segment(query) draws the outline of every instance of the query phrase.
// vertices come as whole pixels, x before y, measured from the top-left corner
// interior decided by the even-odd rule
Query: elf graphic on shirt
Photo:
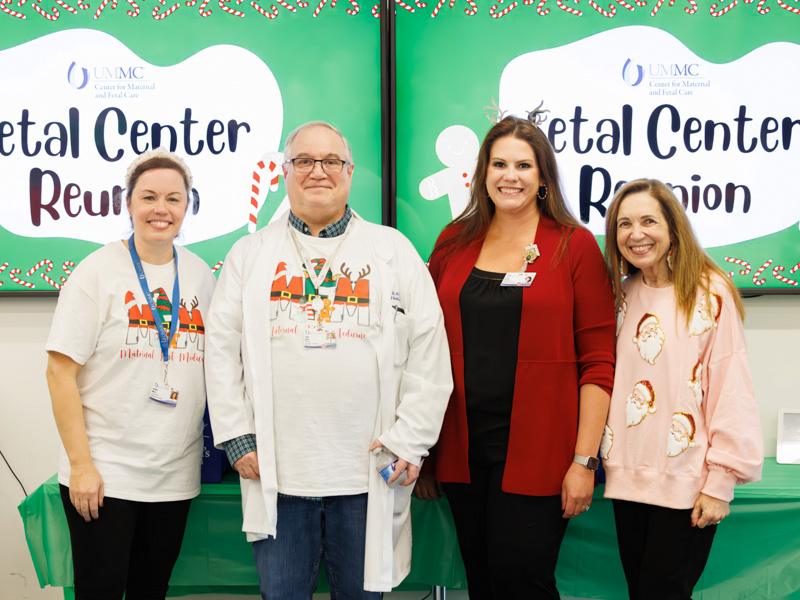
[[[657,407],[655,406],[656,396],[655,392],[650,381],[642,380],[635,384],[631,393],[627,398],[626,403],[626,421],[627,427],[632,427],[640,424],[648,414],[652,414],[657,411]]]
[[[125,306],[128,312],[128,330],[126,336],[126,345],[137,345],[143,340],[147,340],[147,346],[160,348],[159,338],[155,320],[148,303],[136,304],[135,296],[132,291],[127,291],[125,297]],[[171,348],[178,349],[186,349],[191,342],[199,351],[204,351],[204,326],[201,311],[197,309],[199,302],[195,296],[191,302],[191,307],[187,308],[184,300],[180,301],[178,330],[172,339]],[[161,321],[166,334],[170,337],[171,327],[171,316],[172,304],[163,288],[158,288],[151,292],[155,301],[158,317]]]
[[[632,341],[637,345],[641,358],[651,364],[655,364],[655,360],[660,353],[664,344],[665,336],[663,329],[658,327],[659,319],[654,315],[650,313],[645,313],[640,320],[637,326],[636,334]]]
[[[357,275],[354,279],[353,274],[355,267],[342,263],[340,268],[342,276],[336,279],[336,287],[333,302],[333,309],[332,322],[343,323],[346,315],[350,320],[354,315],[359,326],[370,326],[370,310],[369,303],[370,283],[367,277],[371,272],[371,266],[367,264],[357,271]]]
[[[600,455],[602,459],[606,460],[609,458],[610,452],[613,446],[613,441],[614,435],[612,429],[607,425],[605,425],[601,441],[600,450]]]
[[[698,359],[697,363],[693,367],[690,379],[687,381],[687,385],[691,388],[698,408],[700,408],[702,401],[702,363]]]
[[[279,311],[289,311],[289,318],[298,321],[305,321],[306,315],[304,308],[306,301],[304,290],[303,276],[292,276],[292,272],[300,272],[289,263],[281,261],[277,267],[270,291],[270,320],[276,320]]]
[[[667,454],[670,458],[678,456],[688,449],[696,445],[695,438],[695,434],[696,430],[694,417],[690,413],[680,412],[674,412],[670,431],[667,437]]]
[[[715,293],[710,293],[707,300],[704,295],[696,305],[689,325],[690,335],[699,336],[717,325],[718,320],[720,316],[722,305],[722,299],[720,295]],[[708,306],[709,301],[711,306]]]

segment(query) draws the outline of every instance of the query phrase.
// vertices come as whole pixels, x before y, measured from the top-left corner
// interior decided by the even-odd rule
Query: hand
[[[385,482],[388,484],[394,483],[401,475],[405,470],[407,473],[407,479],[399,485],[404,486],[408,486],[414,483],[419,478],[420,467],[412,464],[399,457],[393,475]],[[377,438],[373,443],[369,450],[371,452],[376,448],[381,447],[385,447]]]
[[[89,522],[93,519],[99,519],[99,508],[103,506],[104,496],[104,484],[101,476],[91,461],[91,462],[71,465],[69,487],[70,501],[85,521]]]
[[[244,479],[256,479],[260,477],[260,473],[258,463],[257,450],[244,455],[235,462],[233,467],[240,475]]]
[[[703,528],[708,525],[716,525],[730,514],[729,502],[723,501],[701,493],[695,503],[693,509],[691,516],[691,525]]]
[[[562,502],[563,518],[572,518],[579,515],[591,506],[592,497],[594,489],[594,472],[577,463],[572,463],[565,476],[562,483]]]
[[[441,491],[441,484],[435,481],[434,475],[421,475],[418,479],[414,492],[421,500],[431,500],[440,498],[439,493]]]

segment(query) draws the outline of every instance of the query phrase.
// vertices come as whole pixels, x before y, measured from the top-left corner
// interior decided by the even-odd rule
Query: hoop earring
[[[547,188],[546,184],[542,184],[539,188],[537,194],[537,198],[540,200],[545,200],[547,197]],[[544,192],[542,192],[542,189],[544,189]]]
[[[673,244],[670,244],[670,247],[667,256],[667,262],[668,268],[671,272],[673,269],[673,256],[674,248]]]

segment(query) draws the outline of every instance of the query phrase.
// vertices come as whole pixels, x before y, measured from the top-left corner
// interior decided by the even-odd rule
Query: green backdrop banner
[[[0,290],[53,291],[65,282],[74,265],[100,245],[127,236],[131,227],[125,206],[124,173],[135,155],[162,144],[184,157],[195,175],[192,201],[180,241],[216,267],[236,239],[263,226],[286,207],[281,168],[283,140],[294,127],[309,120],[324,119],[337,125],[351,141],[356,163],[351,205],[369,220],[381,222],[381,172],[380,23],[368,6],[360,9],[355,1],[305,3],[210,0],[177,2],[88,0],[26,0],[1,3],[0,21]]]
[[[397,96],[398,225],[427,257],[441,228],[465,207],[480,142],[494,119],[510,113],[522,116],[542,103],[549,119],[541,126],[556,150],[566,195],[573,211],[602,242],[605,211],[615,190],[625,181],[641,177],[658,178],[674,186],[702,243],[741,289],[796,291],[800,280],[800,183],[795,163],[800,147],[800,80],[786,69],[800,60],[800,5],[796,2],[684,2],[535,0],[486,3],[460,2],[419,3],[397,13]]]

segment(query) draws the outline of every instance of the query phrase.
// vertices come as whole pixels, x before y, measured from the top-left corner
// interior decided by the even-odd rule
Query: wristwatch
[[[573,462],[580,464],[585,467],[591,471],[596,471],[599,466],[599,459],[596,457],[588,457],[575,454],[573,458]]]

